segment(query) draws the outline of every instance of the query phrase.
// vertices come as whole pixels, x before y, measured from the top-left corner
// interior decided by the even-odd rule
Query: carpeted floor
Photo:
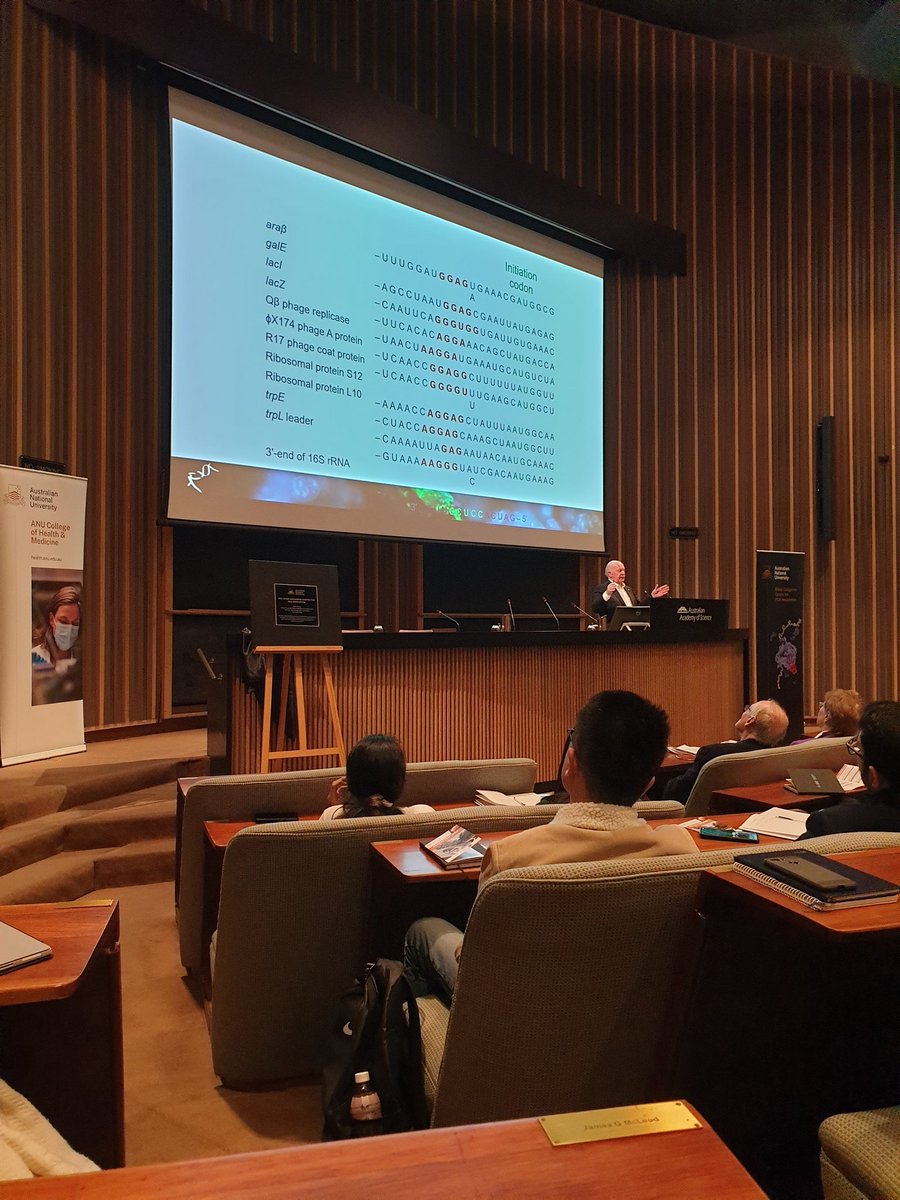
[[[212,1073],[208,1035],[204,1014],[188,986],[179,960],[171,881],[107,890],[94,894],[116,898],[120,903],[124,1044],[126,1144],[127,1165],[138,1165],[259,1150],[320,1140],[320,1091],[317,1083],[272,1091],[240,1092],[222,1088]]]
[[[88,742],[85,752],[6,766],[1,770],[4,783],[52,784],[66,781],[69,777],[110,764],[136,763],[145,760],[170,758],[177,759],[203,757],[207,752],[207,732],[203,728]]]

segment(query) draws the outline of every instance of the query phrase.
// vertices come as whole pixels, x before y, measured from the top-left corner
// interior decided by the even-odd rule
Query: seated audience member
[[[858,738],[851,740],[847,747],[860,758],[860,770],[867,792],[852,796],[831,807],[810,814],[804,837],[836,833],[863,831],[900,831],[900,703],[892,700],[869,703],[861,714]]]
[[[333,781],[329,790],[330,807],[326,808],[320,819],[326,820],[370,816],[386,816],[435,811],[429,805],[419,804],[406,808],[397,805],[406,779],[406,762],[403,749],[395,738],[380,733],[362,738],[350,751],[346,764],[346,776]]]
[[[669,781],[664,791],[664,798],[686,802],[703,766],[712,759],[723,755],[773,747],[783,741],[788,725],[788,718],[783,708],[774,700],[763,700],[747,706],[735,725],[738,740],[710,744],[700,747],[695,760],[684,772]]]
[[[818,731],[813,738],[834,737],[849,737],[857,733],[862,706],[861,697],[857,691],[845,689],[834,689],[827,692],[819,707],[816,721]],[[812,740],[804,738],[797,742]]]
[[[698,852],[690,833],[678,825],[651,828],[630,806],[647,790],[666,752],[669,728],[666,712],[633,693],[625,691],[608,691],[595,694],[578,713],[562,772],[562,782],[570,800],[548,824],[528,829],[490,845],[482,863],[479,885],[500,871],[531,865],[596,861],[617,858],[640,858]],[[463,937],[461,930],[439,918],[426,918],[415,923],[406,934],[405,963],[419,994],[433,993],[448,1002],[454,989]]]

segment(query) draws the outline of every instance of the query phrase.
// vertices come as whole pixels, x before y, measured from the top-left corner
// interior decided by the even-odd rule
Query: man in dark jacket
[[[646,601],[639,602],[635,592],[625,583],[626,571],[624,564],[618,560],[611,560],[606,567],[606,577],[603,583],[597,585],[592,592],[592,611],[600,617],[610,618],[619,605],[635,606]],[[664,597],[669,593],[668,584],[657,584],[647,595],[647,599]]]
[[[811,814],[807,822],[806,837],[835,833],[863,831],[900,831],[900,701],[879,701],[868,704],[861,715],[858,738],[848,743],[848,749],[859,757],[861,775],[867,791],[857,796],[851,796],[836,805]]]
[[[664,792],[664,798],[686,802],[703,766],[712,759],[727,754],[740,753],[777,746],[787,733],[788,718],[783,708],[774,700],[763,700],[747,706],[735,725],[737,740],[710,744],[700,747],[694,763],[682,773],[669,781]]]

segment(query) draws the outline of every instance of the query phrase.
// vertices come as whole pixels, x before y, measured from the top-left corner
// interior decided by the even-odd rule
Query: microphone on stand
[[[452,622],[456,628],[457,632],[460,628],[460,622],[448,614],[439,609],[436,612],[438,616]]]
[[[553,616],[556,623],[557,631],[561,630],[560,622],[558,617],[546,597],[542,595],[542,599],[544,603]]]
[[[511,631],[516,631],[516,623],[510,598],[507,602],[509,611],[510,619],[510,627]]]
[[[578,613],[586,617],[589,621],[588,630],[598,630],[598,619],[596,615],[591,615],[572,601],[571,605]]]

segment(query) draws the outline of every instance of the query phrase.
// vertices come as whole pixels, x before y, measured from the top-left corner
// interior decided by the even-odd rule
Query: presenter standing
[[[634,593],[625,583],[626,573],[624,564],[618,560],[612,560],[607,564],[605,582],[597,585],[592,592],[592,611],[602,617],[609,618],[617,607],[623,605],[634,606],[639,603]],[[666,584],[657,584],[649,593],[650,598],[661,598],[668,594],[670,587]]]

